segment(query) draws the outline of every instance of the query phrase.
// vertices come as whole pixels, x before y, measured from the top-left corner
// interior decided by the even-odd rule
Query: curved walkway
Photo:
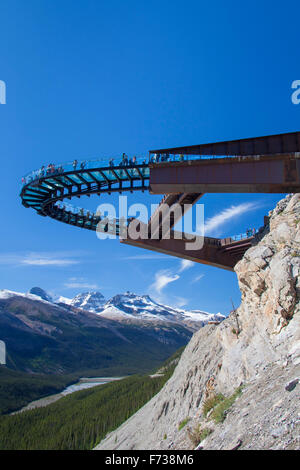
[[[115,219],[108,222],[106,218],[102,219],[100,214],[94,213],[81,207],[77,207],[65,202],[75,197],[88,196],[95,194],[107,193],[129,191],[142,191],[149,190],[150,169],[148,164],[172,161],[195,160],[206,158],[213,159],[221,157],[207,157],[192,155],[187,156],[179,155],[153,155],[147,163],[145,158],[124,159],[119,159],[117,166],[113,164],[117,159],[104,159],[75,161],[57,165],[49,164],[47,168],[43,167],[26,175],[22,180],[23,185],[20,194],[23,206],[34,208],[39,215],[48,216],[62,222],[90,230],[112,233],[118,235],[120,231],[119,220]],[[205,236],[209,244],[221,244],[220,240]],[[252,237],[254,233],[246,233],[238,237],[242,240]],[[169,195],[165,195],[161,202],[162,204]],[[126,225],[133,219],[127,219]],[[231,241],[236,240],[232,236]]]
[[[30,207],[36,210],[38,214],[51,217],[62,222],[95,231],[99,222],[101,222],[101,215],[84,209],[60,203],[65,200],[69,200],[73,197],[89,196],[95,194],[129,191],[143,191],[149,189],[149,167],[145,160],[141,163],[137,160],[135,164],[128,165],[110,166],[107,161],[84,161],[74,167],[72,163],[53,166],[47,170],[37,170],[24,178],[23,185],[21,192],[22,204],[26,207]],[[98,230],[106,232],[112,229],[106,222],[102,227],[98,226]],[[111,221],[112,225],[117,224],[117,235],[118,233],[118,221]]]

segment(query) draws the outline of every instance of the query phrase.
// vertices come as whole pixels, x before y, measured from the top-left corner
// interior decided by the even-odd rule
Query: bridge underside
[[[203,237],[196,237],[192,240],[185,236],[180,232],[171,231],[170,239],[140,239],[134,240],[129,238],[121,240],[121,243],[154,251],[199,263],[233,271],[235,265],[242,257],[245,252],[252,244],[254,237],[249,237],[248,239],[240,241],[227,240],[227,244],[223,239]],[[200,249],[197,247],[203,245]],[[187,246],[190,246],[188,250]]]

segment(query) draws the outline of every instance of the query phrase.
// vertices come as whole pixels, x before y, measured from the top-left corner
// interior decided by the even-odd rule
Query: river
[[[70,385],[60,392],[60,393],[48,396],[31,402],[19,410],[10,414],[16,414],[24,411],[47,406],[57,401],[61,398],[75,392],[86,389],[101,385],[114,381],[120,380],[126,377],[98,377],[94,378],[81,378],[77,383]]]

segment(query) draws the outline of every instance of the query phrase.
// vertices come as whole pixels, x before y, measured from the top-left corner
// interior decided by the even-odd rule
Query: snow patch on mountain
[[[45,300],[41,297],[35,294],[27,293],[22,293],[9,290],[5,289],[1,289],[0,292],[0,300],[4,300],[8,299],[12,297],[21,297],[33,300],[37,300],[47,304],[56,305],[51,301],[49,301]]]
[[[71,305],[73,300],[72,298],[68,298],[63,296],[58,296],[60,297],[55,298],[55,303],[60,304],[58,303],[63,303],[67,305]]]
[[[114,306],[108,306],[110,305],[106,306],[105,306],[101,313],[99,314],[98,315],[105,318],[118,320],[119,319],[128,319],[134,320],[136,316],[126,313],[123,311]]]
[[[89,291],[91,292],[81,293],[75,296],[72,300],[69,305],[89,311],[89,312],[98,313],[102,311],[106,301],[105,300],[104,296],[99,292],[95,291]]]

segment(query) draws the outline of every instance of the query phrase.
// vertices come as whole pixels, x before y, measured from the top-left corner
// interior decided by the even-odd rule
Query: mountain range
[[[127,291],[125,294],[118,294],[107,300],[99,291],[91,291],[78,294],[72,299],[60,296],[52,299],[50,295],[40,288],[35,287],[29,291],[29,295],[34,294],[44,300],[61,305],[67,305],[82,309],[89,312],[95,313],[102,317],[122,321],[131,321],[133,322],[141,320],[146,321],[160,321],[174,322],[188,325],[193,329],[197,329],[211,321],[222,321],[225,317],[219,313],[213,314],[199,310],[186,310],[161,304],[155,301],[148,295],[138,295]]]
[[[34,287],[27,294],[5,290],[0,290],[0,337],[6,344],[8,367],[29,372],[49,373],[61,374],[81,371],[85,373],[98,373],[104,376],[131,374],[152,370],[179,348],[186,345],[193,333],[209,321],[221,321],[224,317],[219,314],[210,314],[199,311],[187,311],[158,304],[147,295],[141,296],[129,293],[117,295],[108,300],[99,292],[89,292],[77,295],[72,299],[60,297],[54,299],[42,289]]]

